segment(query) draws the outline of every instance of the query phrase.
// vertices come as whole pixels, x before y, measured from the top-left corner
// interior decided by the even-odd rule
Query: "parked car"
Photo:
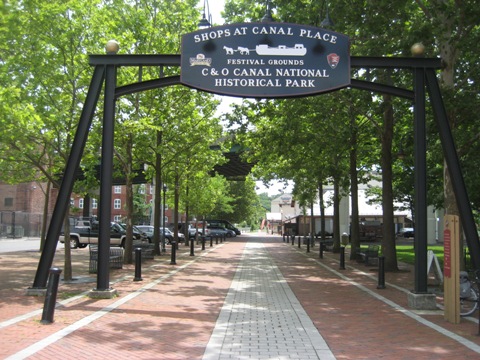
[[[160,228],[160,232],[161,236],[162,234],[164,235],[167,242],[169,245],[174,239],[174,234],[170,229],[166,228]],[[179,232],[178,235],[178,240],[180,243],[185,241],[185,236],[184,234]]]
[[[208,225],[207,227],[208,231],[207,235],[214,236],[218,236],[235,237],[236,235],[235,231],[228,229],[225,228],[220,226]]]
[[[133,229],[133,238],[134,240],[147,241],[147,237],[145,233],[138,228],[138,227],[134,225],[132,231]],[[120,226],[122,226],[126,233],[127,225],[128,224],[123,223],[119,223]]]
[[[84,223],[78,228],[74,227],[70,229],[70,246],[72,249],[79,248],[85,248],[88,244],[98,245],[99,232],[98,223],[92,223],[90,227],[86,227]],[[125,247],[126,235],[124,228],[119,224],[115,223],[111,223],[110,234],[110,246],[116,245],[115,246]],[[65,235],[63,229],[60,234],[59,241],[64,244],[65,241]]]
[[[154,227],[150,225],[136,225],[135,227],[146,234],[149,243],[153,242],[154,231]],[[173,241],[174,237],[174,233],[169,229],[160,227],[160,239],[162,239],[162,235],[165,236],[165,241],[166,239],[167,244],[169,244]],[[184,242],[185,240],[185,236],[184,234],[179,232],[178,235],[179,242]]]
[[[397,232],[397,237],[410,238],[414,238],[414,228],[411,228],[408,227],[400,229],[398,233]]]
[[[207,219],[206,222],[210,224],[212,226],[219,226],[224,228],[228,230],[232,230],[235,234],[236,235],[241,235],[241,231],[228,221],[224,220],[211,219]]]
[[[153,241],[154,227],[149,225],[136,225],[135,227],[140,231],[144,233],[149,243],[152,243]]]

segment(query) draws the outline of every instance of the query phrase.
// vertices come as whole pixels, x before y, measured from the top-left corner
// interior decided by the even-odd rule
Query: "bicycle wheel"
[[[474,287],[470,288],[469,296],[460,298],[460,315],[463,316],[468,316],[472,314],[477,310],[479,302],[479,295],[477,291],[477,290],[473,288]]]

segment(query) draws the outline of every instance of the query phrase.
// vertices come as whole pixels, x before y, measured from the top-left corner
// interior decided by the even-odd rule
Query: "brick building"
[[[31,182],[14,185],[0,183],[0,237],[23,237],[21,236],[33,237],[40,236],[45,205],[46,183]],[[72,194],[71,201],[71,216],[87,216],[98,215],[98,198],[85,199],[84,197]],[[111,221],[121,222],[125,221],[126,213],[125,207],[126,201],[126,187],[123,185],[112,187]],[[134,220],[134,223],[150,223],[153,200],[153,185],[149,184],[142,184],[140,185],[135,185],[137,194],[145,197],[145,204],[150,204],[140,218]],[[47,213],[47,224],[49,221],[55,205],[58,189],[52,188],[50,191],[50,195]],[[172,210],[165,206],[165,223],[169,224],[173,218]]]

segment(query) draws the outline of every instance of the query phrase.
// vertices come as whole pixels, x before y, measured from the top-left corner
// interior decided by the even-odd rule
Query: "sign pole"
[[[444,219],[444,303],[444,318],[449,322],[455,324],[460,323],[460,288],[459,279],[460,265],[459,242],[459,218],[455,215],[446,215]]]

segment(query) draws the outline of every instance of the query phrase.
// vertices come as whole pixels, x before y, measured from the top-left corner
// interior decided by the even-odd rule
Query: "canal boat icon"
[[[305,48],[303,44],[297,44],[293,47],[288,47],[284,45],[281,45],[277,47],[271,47],[267,45],[263,44],[256,45],[256,51],[258,55],[282,56],[303,56],[307,53],[307,49]]]

